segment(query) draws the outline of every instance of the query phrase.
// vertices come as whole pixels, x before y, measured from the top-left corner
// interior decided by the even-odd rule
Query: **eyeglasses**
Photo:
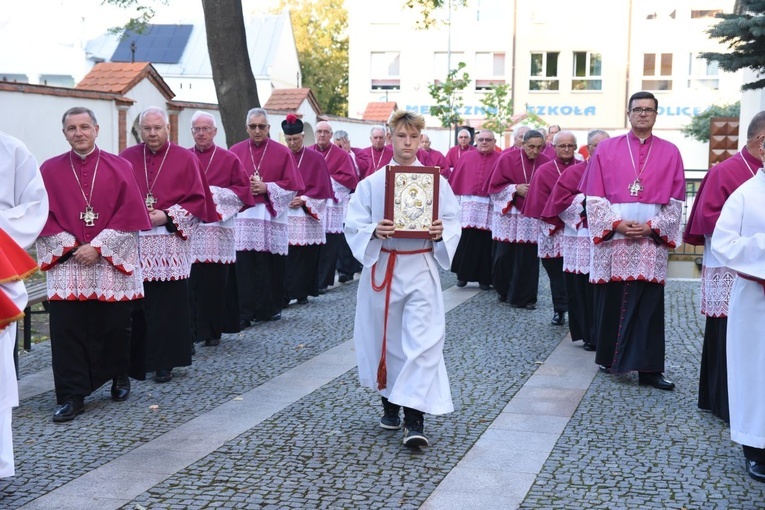
[[[559,144],[554,147],[564,150],[572,150],[576,148],[577,146],[574,144]]]
[[[201,127],[192,127],[192,129],[191,129],[193,133],[197,133],[202,132],[207,133],[211,132],[214,128],[209,126],[203,126]]]
[[[657,110],[652,108],[644,108],[636,107],[631,110],[631,113],[638,115],[652,115],[657,113]]]
[[[477,140],[479,143],[486,142],[492,142],[496,140],[493,138],[477,138]]]
[[[268,124],[248,124],[248,128],[253,131],[259,130],[264,131],[271,125]]]

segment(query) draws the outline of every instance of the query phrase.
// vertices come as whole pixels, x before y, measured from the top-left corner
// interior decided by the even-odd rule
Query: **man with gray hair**
[[[553,138],[553,145],[555,149],[555,158],[539,166],[530,182],[529,190],[522,213],[531,218],[542,220],[543,212],[555,184],[564,171],[578,161],[574,157],[577,146],[574,134],[570,131],[557,131]],[[559,326],[565,324],[565,316],[568,309],[568,301],[563,272],[562,229],[550,231],[546,222],[538,221],[537,243],[538,255],[549,278],[554,313],[551,323]]]
[[[458,144],[450,148],[445,156],[449,169],[450,174],[453,172],[461,158],[468,152],[477,149],[472,144],[472,139],[470,131],[467,129],[461,129],[458,133],[457,138]]]
[[[361,174],[360,177],[362,179],[370,175],[379,169],[389,164],[393,156],[393,151],[391,147],[386,146],[386,132],[384,128],[380,127],[375,127],[370,130],[370,136],[371,146],[364,149],[363,151],[365,158],[365,164],[364,168],[360,167]]]
[[[231,152],[215,144],[214,139],[217,133],[216,119],[212,114],[198,110],[191,118],[191,131],[195,144],[190,149],[199,160],[212,195],[220,220],[208,223],[199,222],[192,238],[193,260],[189,281],[189,289],[192,323],[192,341],[203,342],[205,346],[215,346],[219,344],[223,332],[235,329],[226,324],[226,307],[227,285],[236,283],[228,281],[236,256],[234,240],[234,217],[239,211],[255,205],[250,190],[249,178],[239,159]]]
[[[131,163],[135,177],[151,222],[151,230],[140,231],[139,250],[144,283],[144,298],[141,306],[136,307],[133,313],[133,341],[146,348],[146,372],[155,372],[154,380],[159,384],[172,381],[174,367],[191,365],[192,346],[187,279],[190,274],[192,262],[191,238],[197,223],[215,221],[219,219],[209,188],[199,161],[190,151],[169,141],[170,127],[167,113],[160,108],[150,107],[143,111],[138,120],[143,143],[125,149],[120,155]]]
[[[320,246],[318,274],[318,287],[325,292],[328,286],[334,285],[340,247],[343,242],[343,225],[348,202],[358,183],[358,178],[352,159],[346,151],[331,142],[332,136],[332,127],[327,121],[321,121],[316,126],[315,131],[317,138],[317,143],[308,148],[316,151],[323,157],[329,170],[333,189],[333,197],[328,199],[324,224],[326,243]],[[353,278],[353,273],[340,275],[345,282]]]
[[[342,236],[340,244],[337,263],[338,281],[342,283],[352,280],[355,274],[362,272],[362,265],[354,257],[344,236]],[[343,130],[336,130],[333,136],[334,143],[348,153],[352,160],[358,176],[359,174],[359,165],[358,161],[366,161],[362,149],[352,147],[350,141],[348,133]]]
[[[291,152],[287,147],[270,139],[270,126],[266,109],[253,108],[245,115],[246,127],[249,138],[234,145],[230,149],[241,161],[250,179],[250,192],[253,197],[255,205],[237,215],[235,222],[236,264],[240,306],[240,329],[246,329],[252,325],[252,321],[259,322],[280,319],[285,290],[286,262],[289,243],[288,208],[299,191],[305,187]]]

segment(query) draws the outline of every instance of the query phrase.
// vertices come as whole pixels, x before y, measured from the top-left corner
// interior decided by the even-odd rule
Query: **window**
[[[371,90],[400,90],[399,52],[371,52]]]
[[[559,90],[558,69],[558,52],[538,52],[536,53],[531,53],[531,63],[529,87],[529,91],[534,91]]]
[[[572,90],[602,90],[602,59],[601,54],[597,53],[583,52],[573,52],[573,69]]]
[[[699,57],[697,53],[689,53],[689,71],[688,88],[694,90],[719,90],[719,67],[717,61],[708,61]]]
[[[484,90],[489,90],[492,86],[505,84],[505,53],[477,52],[475,62],[475,88],[477,91]]]
[[[660,54],[644,54],[642,90],[654,90],[659,91],[672,90],[672,64],[673,56],[670,52]]]
[[[8,82],[29,83],[29,77],[25,74],[4,74],[0,73],[0,81]]]
[[[434,68],[433,72],[434,82],[439,84],[444,82],[450,69],[455,69],[460,62],[465,62],[465,57],[463,52],[434,52]]]
[[[708,18],[715,18],[717,14],[722,14],[724,10],[720,9],[712,9],[708,10],[691,10],[691,19]]]
[[[75,86],[74,78],[70,75],[64,75],[42,74],[39,78],[39,82],[44,85],[62,87],[67,87],[71,88]]]

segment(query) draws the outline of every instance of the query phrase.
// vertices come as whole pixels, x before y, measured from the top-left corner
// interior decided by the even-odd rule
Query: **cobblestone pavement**
[[[380,403],[375,392],[359,387],[355,368],[310,393],[123,505],[121,509],[284,508],[417,509],[477,440],[535,370],[565,337],[565,329],[549,325],[552,312],[546,276],[541,272],[539,310],[517,310],[497,301],[495,292],[481,292],[448,312],[446,357],[456,411],[443,417],[426,416],[425,428],[433,446],[412,452],[401,445],[401,433],[379,429]],[[747,478],[739,446],[732,444],[725,424],[696,408],[696,389],[703,321],[698,312],[698,282],[672,281],[667,285],[667,374],[679,387],[672,393],[637,386],[637,376],[614,377],[598,373],[520,508],[765,508],[765,486]],[[108,384],[86,400],[86,413],[67,425],[51,423],[55,400],[51,390],[23,400],[13,419],[18,476],[0,481],[0,508],[19,508],[199,417],[352,338],[356,282],[339,286],[304,306],[292,305],[284,311],[282,321],[259,324],[241,334],[226,336],[218,348],[198,347],[192,368],[176,369],[174,382],[160,386],[150,381],[134,383],[130,399],[120,404],[110,401]],[[49,368],[50,350],[43,344],[21,357],[21,379]],[[456,283],[451,273],[441,273],[445,289]],[[225,420],[210,426],[226,428]]]

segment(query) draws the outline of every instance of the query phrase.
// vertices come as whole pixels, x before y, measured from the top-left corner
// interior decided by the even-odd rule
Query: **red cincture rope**
[[[375,276],[377,263],[374,264],[370,278],[372,288],[376,293],[386,289],[385,306],[385,314],[381,358],[378,367],[377,376],[378,390],[386,389],[387,383],[387,371],[386,362],[387,340],[387,329],[391,289],[394,269],[396,261],[398,255],[408,255],[426,253],[432,251],[432,247],[418,250],[400,251],[382,248],[381,251],[389,254],[385,275],[384,279],[380,285],[375,284]]]

